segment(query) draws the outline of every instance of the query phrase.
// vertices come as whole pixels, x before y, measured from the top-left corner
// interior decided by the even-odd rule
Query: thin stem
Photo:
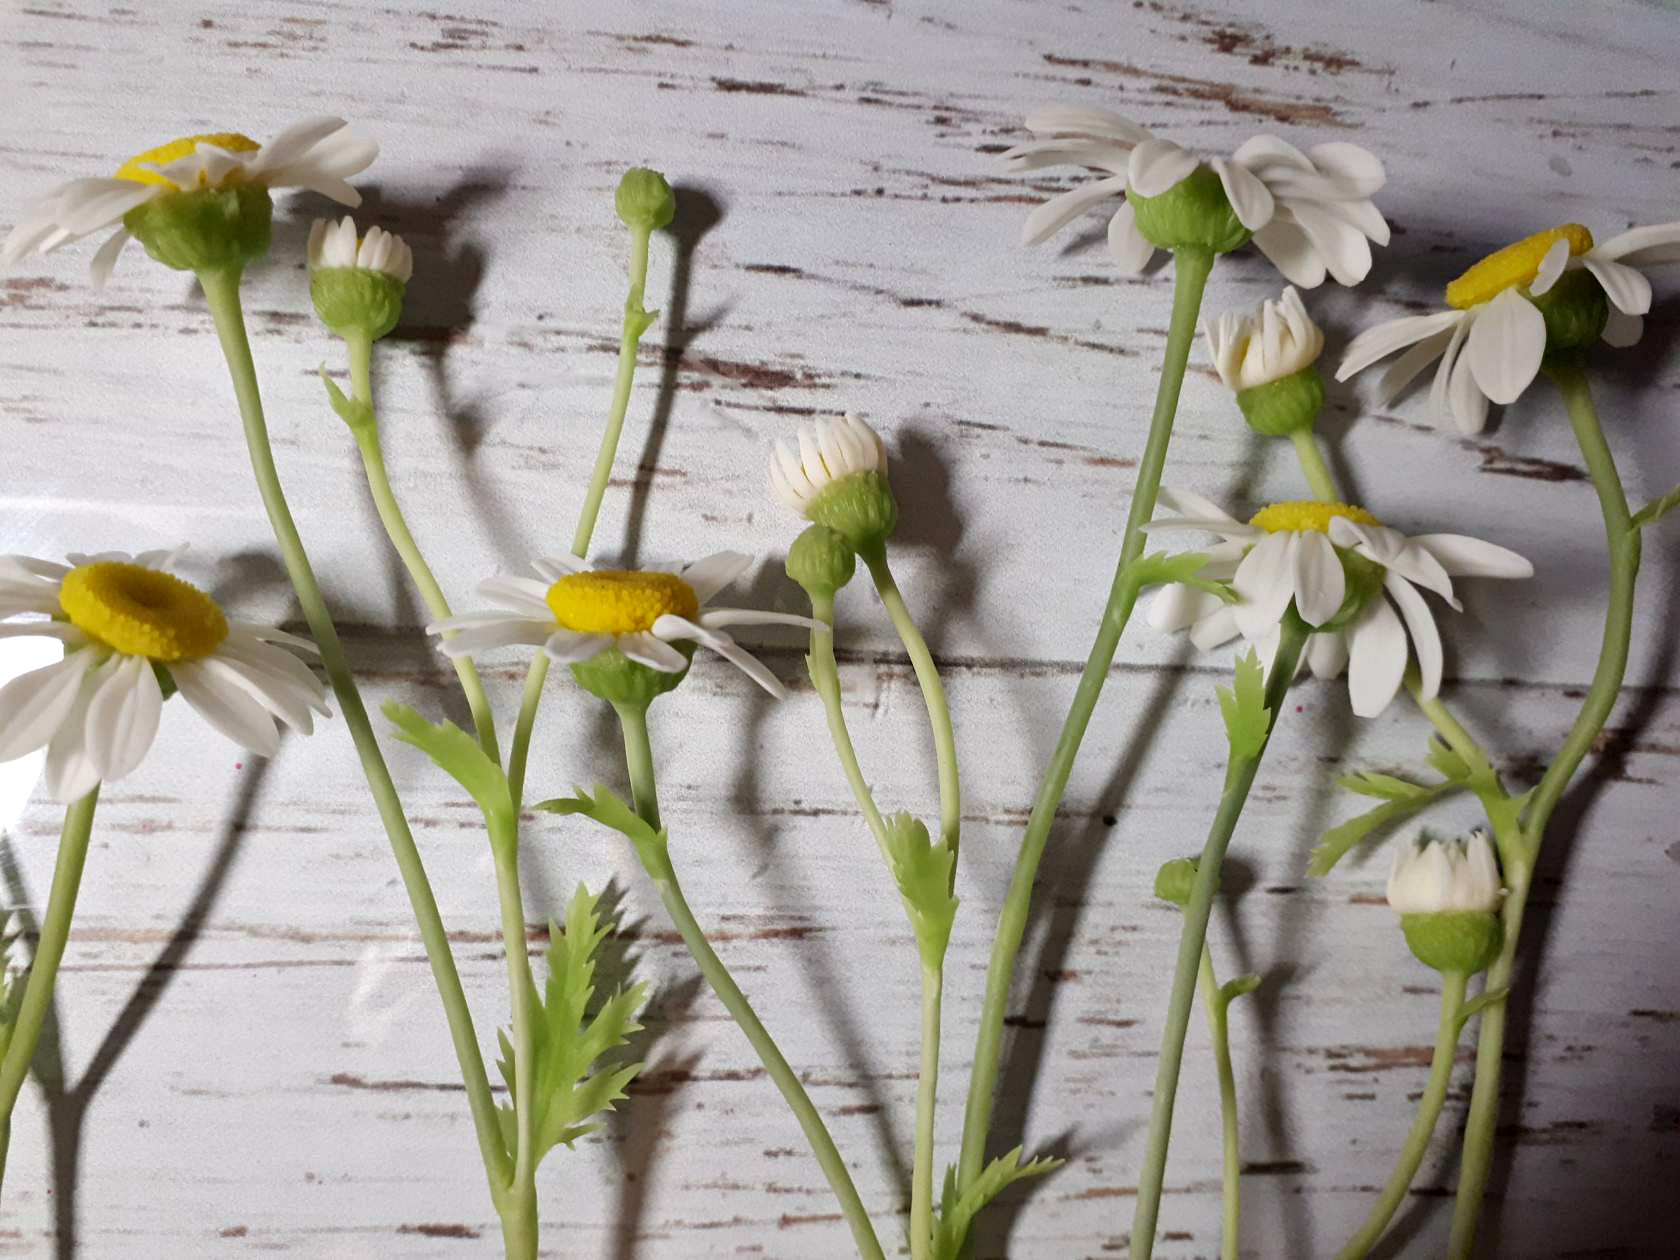
[[[1294,616],[1286,616],[1280,642],[1266,685],[1265,704],[1271,715],[1266,740],[1251,756],[1230,759],[1222,799],[1200,858],[1190,900],[1186,908],[1158,1066],[1144,1163],[1141,1172],[1131,1242],[1133,1260],[1149,1260],[1153,1249],[1183,1050],[1206,933],[1223,859],[1252,786],[1290,681],[1294,678],[1308,633]]]
[[[880,598],[911,660],[926,707],[935,748],[939,786],[942,841],[953,854],[952,871],[954,879],[955,857],[958,851],[961,819],[960,784],[952,724],[943,684],[932,656],[904,601],[890,570],[884,546],[859,552],[868,567]]]
[[[888,846],[886,825],[862,771],[848,729],[843,709],[834,646],[833,624],[835,612],[835,598],[831,595],[812,595],[812,618],[820,624],[812,628],[807,666],[815,689],[823,704],[832,742],[855,798],[890,870],[893,860]]]
[[[0,1144],[0,1178],[3,1176],[13,1110],[32,1063],[44,1023],[51,1006],[58,969],[65,950],[88,849],[99,791],[97,786],[66,808],[47,905],[39,926],[39,935],[3,1058],[0,1058],[0,1125],[4,1125],[4,1142]]]
[[[1299,458],[1303,472],[1315,497],[1322,501],[1334,502],[1340,499],[1332,475],[1317,445],[1312,428],[1296,429],[1290,435]]]
[[[534,1183],[536,1163],[534,1144],[535,1101],[534,1092],[536,992],[532,969],[519,879],[517,814],[502,819],[487,818],[495,870],[511,1000],[514,1079],[515,1144],[512,1186],[515,1192]]]
[[[1565,740],[1535,790],[1522,823],[1522,840],[1515,862],[1507,852],[1503,873],[1508,891],[1502,914],[1504,926],[1503,947],[1484,981],[1489,992],[1509,988],[1535,859],[1552,815],[1573,776],[1607,722],[1624,680],[1630,645],[1636,582],[1641,556],[1640,530],[1632,523],[1624,489],[1590,395],[1583,362],[1575,355],[1548,361],[1547,370],[1562,395],[1602,511],[1609,563],[1609,584],[1599,660],[1585,700]],[[1460,1174],[1448,1251],[1450,1260],[1468,1260],[1472,1252],[1491,1165],[1498,1114],[1505,1025],[1505,1002],[1490,1005],[1482,1017],[1478,1038],[1476,1072],[1467,1119]]]
[[[1027,923],[1036,876],[1056,813],[1064,797],[1071,770],[1139,591],[1126,570],[1142,554],[1145,538],[1142,528],[1153,514],[1180,393],[1213,254],[1204,251],[1180,250],[1175,255],[1174,304],[1154,411],[1123,536],[1121,550],[1099,628],[1032,809],[994,937],[967,1096],[958,1178],[959,1187],[968,1187],[983,1169],[1001,1057],[1010,988]]]
[[[1239,1254],[1241,1169],[1236,1088],[1228,1035],[1228,1000],[1221,991],[1215,975],[1210,949],[1204,945],[1200,967],[1200,986],[1213,1049],[1219,1090],[1222,1139],[1222,1217],[1221,1260],[1236,1260]]]
[[[845,1215],[862,1260],[885,1260],[884,1253],[845,1163],[814,1104],[738,985],[711,947],[685,899],[667,851],[662,845],[656,850],[638,845],[636,852],[699,970],[748,1040],[799,1123]],[[621,725],[635,808],[639,816],[657,831],[661,828],[655,774],[644,707],[615,706]]]
[[[535,722],[551,660],[540,650],[534,657],[528,669],[508,761],[508,778],[511,797],[516,814],[521,810],[529,752]]]
[[[370,425],[351,427],[360,454],[370,493],[388,538],[408,572],[432,618],[439,622],[452,616],[450,605],[410,530],[392,488],[382,454],[378,422]],[[492,709],[473,661],[466,656],[454,659],[454,666],[469,708],[477,738],[486,755],[499,764],[500,756]],[[371,367],[372,343],[363,333],[346,336],[354,397],[372,408]]]
[[[232,379],[257,484],[287,571],[355,746],[404,883],[445,1012],[493,1196],[499,1196],[508,1179],[509,1163],[471,1016],[432,889],[329,612],[287,504],[275,465],[240,303],[238,269],[202,272],[199,276]]]
[[[934,1220],[934,1145],[940,1044],[943,967],[923,965],[921,974],[922,996],[922,1043],[918,1082],[916,1132],[913,1168],[910,1236],[912,1260],[925,1260],[932,1255]]]
[[[1396,1166],[1365,1223],[1337,1253],[1336,1260],[1359,1260],[1375,1246],[1408,1192],[1433,1134],[1449,1088],[1457,1044],[1462,1030],[1460,1017],[1469,977],[1463,972],[1443,972],[1441,1011],[1429,1076],[1409,1133],[1401,1149]]]

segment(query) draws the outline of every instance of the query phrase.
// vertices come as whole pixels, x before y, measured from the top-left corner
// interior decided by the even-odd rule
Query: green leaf
[[[1038,1158],[1024,1164],[1020,1162],[1024,1147],[1019,1147],[991,1161],[960,1194],[955,1193],[954,1172],[948,1172],[944,1202],[936,1228],[933,1251],[935,1260],[955,1260],[963,1247],[974,1218],[1008,1186],[1019,1180],[1048,1173],[1066,1163],[1060,1158]]]
[[[1374,771],[1366,771],[1338,777],[1336,781],[1337,785],[1350,792],[1381,799],[1396,800],[1406,799],[1426,794],[1432,789],[1428,786]]]
[[[1509,992],[1508,987],[1502,987],[1490,992],[1484,992],[1462,1006],[1457,1017],[1457,1028],[1460,1033],[1471,1018],[1488,1008],[1505,1000]]]
[[[1474,789],[1492,786],[1495,782],[1494,770],[1479,748],[1472,746],[1468,753],[1462,753],[1450,747],[1438,736],[1431,736],[1426,754],[1430,765],[1448,779]]]
[[[530,995],[534,1007],[532,1087],[534,1158],[539,1160],[556,1145],[569,1145],[601,1127],[591,1119],[611,1109],[643,1064],[612,1062],[593,1070],[641,1028],[635,1017],[647,998],[648,985],[637,984],[614,994],[591,1013],[595,989],[595,969],[599,948],[611,929],[598,914],[598,898],[580,884],[567,908],[565,931],[550,924],[549,973],[543,996]],[[506,1033],[499,1032],[502,1057],[498,1065],[517,1105],[515,1051]],[[504,1137],[514,1114],[503,1117]]]
[[[942,842],[933,841],[925,825],[905,812],[888,816],[886,839],[892,870],[925,963],[935,967],[945,954],[958,903],[951,890],[955,853]]]
[[[371,427],[376,423],[374,410],[370,403],[353,399],[345,395],[341,389],[327,374],[323,364],[319,369],[319,376],[327,391],[330,404],[339,416],[353,431]]]
[[[574,796],[551,799],[532,805],[533,809],[563,815],[581,814],[626,836],[644,856],[644,861],[662,859],[669,839],[666,831],[654,829],[625,802],[604,785],[596,784],[594,797],[580,787],[574,787]]]
[[[1254,991],[1262,982],[1261,976],[1254,973],[1248,973],[1230,979],[1220,986],[1219,992],[1223,1003],[1227,1005],[1238,997],[1243,996]]]
[[[397,738],[418,748],[465,789],[478,804],[488,820],[503,823],[511,822],[514,814],[510,790],[504,771],[488,755],[474,738],[449,721],[429,723],[409,706],[388,700],[382,710],[395,729]]]
[[[1325,876],[1355,845],[1380,828],[1404,819],[1440,797],[1463,788],[1464,783],[1447,782],[1422,789],[1419,793],[1404,798],[1391,800],[1366,813],[1355,816],[1326,831],[1312,853],[1307,873],[1314,876]]]
[[[1227,603],[1236,603],[1237,596],[1228,583],[1202,578],[1198,576],[1212,558],[1204,553],[1186,553],[1154,553],[1140,557],[1127,566],[1127,577],[1140,591],[1151,586],[1169,584],[1185,585],[1214,596]]]
[[[1270,729],[1271,713],[1265,705],[1265,675],[1256,652],[1251,648],[1248,653],[1237,661],[1233,686],[1218,688],[1218,699],[1225,722],[1233,760],[1249,759],[1258,754],[1265,744]]]
[[[1680,485],[1660,497],[1653,500],[1632,516],[1632,526],[1639,528],[1656,523],[1680,505]]]

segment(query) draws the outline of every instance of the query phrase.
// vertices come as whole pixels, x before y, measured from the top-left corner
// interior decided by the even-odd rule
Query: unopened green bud
[[[644,709],[657,697],[675,688],[686,676],[687,670],[669,674],[631,660],[614,647],[587,660],[573,663],[570,667],[575,679],[587,692],[616,706]],[[670,644],[691,661],[695,648],[691,641],[677,641]]]
[[[1218,175],[1203,164],[1163,193],[1153,197],[1145,197],[1128,188],[1127,199],[1132,205],[1138,230],[1149,241],[1162,249],[1173,250],[1183,247],[1203,248],[1217,254],[1229,252],[1248,242],[1253,233],[1243,226],[1230,204]]]
[[[858,551],[873,550],[882,548],[896,526],[898,513],[896,503],[886,478],[876,471],[867,470],[849,474],[827,485],[812,501],[805,511],[809,519],[838,533]]]
[[[369,340],[378,340],[394,329],[400,318],[406,286],[404,282],[383,272],[354,267],[318,268],[311,273],[310,287],[313,303],[321,321],[339,337],[364,336]]]
[[[1529,298],[1545,320],[1547,352],[1574,350],[1596,343],[1603,333],[1609,314],[1609,305],[1605,291],[1591,273],[1583,269],[1564,271],[1546,293]]]
[[[1401,924],[1408,945],[1415,956],[1426,965],[1438,971],[1472,975],[1485,969],[1498,956],[1502,939],[1502,927],[1500,917],[1494,912],[1465,910],[1428,913],[1410,913],[1401,915]]]
[[[238,269],[268,251],[271,235],[272,203],[267,187],[252,181],[221,186],[163,192],[125,213],[122,223],[154,259],[175,270],[198,272]]]
[[[1190,900],[1198,871],[1198,859],[1185,857],[1169,860],[1161,866],[1155,878],[1154,889],[1155,896],[1183,908]]]
[[[789,549],[786,561],[786,571],[813,599],[830,598],[850,581],[855,573],[856,555],[852,544],[841,534],[825,525],[813,524],[802,532]]]
[[[650,231],[661,229],[672,221],[676,210],[674,193],[663,175],[649,168],[636,167],[627,171],[621,179],[615,194],[616,214],[628,228]]]
[[[1266,436],[1282,437],[1313,428],[1324,402],[1324,386],[1316,366],[1309,366],[1280,379],[1238,391],[1235,398],[1250,428]]]

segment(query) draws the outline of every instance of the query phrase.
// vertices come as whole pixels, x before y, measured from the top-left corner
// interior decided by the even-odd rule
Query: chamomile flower
[[[811,619],[797,615],[742,609],[707,609],[703,606],[750,567],[751,556],[722,551],[677,570],[587,570],[576,556],[555,556],[532,562],[539,579],[506,576],[482,582],[477,590],[500,607],[456,616],[427,627],[429,633],[444,635],[440,649],[450,657],[472,656],[494,648],[518,644],[540,646],[552,661],[577,665],[614,650],[628,660],[665,674],[680,674],[688,668],[690,656],[674,644],[697,643],[724,657],[778,699],[786,692],[774,675],[724,631],[724,626],[770,624],[812,627]]]
[[[1194,530],[1218,534],[1223,541],[1205,550],[1211,560],[1199,576],[1229,583],[1238,598],[1234,605],[1180,584],[1167,586],[1151,601],[1149,622],[1162,631],[1189,629],[1192,642],[1205,651],[1242,635],[1269,661],[1277,649],[1283,616],[1291,606],[1314,632],[1309,638],[1304,661],[1318,678],[1333,678],[1346,669],[1353,712],[1374,717],[1386,707],[1401,685],[1410,652],[1417,658],[1423,695],[1438,695],[1443,665],[1442,641],[1433,616],[1418,587],[1433,592],[1457,610],[1452,576],[1523,578],[1533,575],[1530,562],[1505,548],[1463,535],[1434,533],[1410,537],[1384,525],[1365,509],[1348,504],[1308,501],[1271,504],[1243,524],[1198,494],[1163,490],[1161,499],[1170,509],[1190,514],[1151,521],[1149,531]]]
[[[133,556],[120,552],[68,556],[68,565],[15,555],[0,560],[0,637],[49,636],[64,643],[63,659],[17,677],[0,689],[0,762],[47,747],[45,783],[54,800],[75,800],[101,782],[116,781],[137,768],[158,730],[166,682],[218,731],[254,753],[271,757],[278,749],[276,719],[305,734],[313,731],[312,711],[328,715],[322,683],[289,648],[313,654],[312,643],[278,630],[230,620],[207,594],[163,570],[170,554],[154,550]],[[25,614],[46,614],[51,620],[10,621]]]
[[[1499,910],[1503,894],[1498,860],[1486,833],[1477,829],[1465,837],[1442,841],[1424,837],[1397,846],[1385,892],[1390,906],[1401,915],[1461,912],[1491,912]]]
[[[1430,406],[1441,420],[1451,420],[1466,436],[1480,432],[1485,425],[1489,403],[1513,403],[1536,377],[1550,337],[1572,335],[1555,311],[1566,302],[1575,312],[1588,311],[1590,336],[1620,348],[1638,341],[1653,292],[1641,267],[1680,260],[1680,222],[1634,228],[1598,245],[1586,227],[1570,223],[1532,235],[1481,260],[1448,285],[1445,296],[1449,310],[1393,320],[1366,330],[1350,343],[1335,376],[1341,381],[1402,350],[1380,378],[1378,396],[1385,406],[1437,359]]]
[[[1308,314],[1297,290],[1289,285],[1278,300],[1265,299],[1251,311],[1227,312],[1203,328],[1211,359],[1224,385],[1232,391],[1242,391],[1270,384],[1315,365],[1324,347],[1324,335]]]
[[[807,516],[812,505],[830,486],[854,474],[872,472],[884,478],[888,469],[885,445],[878,433],[859,416],[849,414],[838,420],[827,419],[800,426],[796,446],[780,439],[775,443],[769,469],[769,484],[775,496],[798,515]]]
[[[308,263],[312,270],[344,268],[377,272],[405,284],[412,277],[413,259],[411,250],[401,237],[375,226],[369,228],[365,237],[359,237],[353,216],[344,216],[339,222],[319,218],[313,222],[307,246]]]
[[[294,123],[265,146],[237,132],[187,136],[134,156],[120,166],[113,178],[82,178],[62,184],[29,209],[0,247],[0,265],[8,266],[29,255],[43,254],[83,237],[117,227],[93,257],[90,270],[94,284],[103,285],[132,233],[121,225],[125,216],[150,200],[172,193],[254,184],[269,188],[307,188],[353,208],[360,203],[360,196],[345,180],[370,166],[378,151],[376,142],[348,129],[343,119],[321,116]]]
[[[1216,175],[1232,212],[1256,245],[1291,283],[1309,288],[1322,284],[1327,273],[1342,285],[1362,281],[1371,267],[1371,243],[1387,245],[1390,229],[1370,199],[1386,182],[1382,164],[1364,148],[1343,141],[1319,145],[1304,153],[1276,137],[1261,134],[1244,142],[1230,158],[1212,157],[1205,164]],[[1022,229],[1023,244],[1038,244],[1097,204],[1129,195],[1152,199],[1169,191],[1203,166],[1201,158],[1116,113],[1093,107],[1056,105],[1039,108],[1027,117],[1026,126],[1036,137],[1002,155],[1019,171],[1071,164],[1105,172],[1103,177],[1057,196],[1032,211]],[[1125,270],[1140,272],[1158,247],[1139,230],[1131,200],[1122,200],[1108,224],[1109,249]]]

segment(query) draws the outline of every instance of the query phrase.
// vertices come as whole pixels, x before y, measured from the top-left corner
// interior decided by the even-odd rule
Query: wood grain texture
[[[778,557],[795,531],[761,491],[765,445],[806,417],[857,409],[888,433],[905,514],[901,580],[948,675],[963,757],[967,826],[947,1012],[941,1158],[953,1155],[987,945],[1025,813],[1101,607],[1166,329],[1169,278],[1118,278],[1092,230],[1018,249],[1020,217],[1061,180],[1008,176],[995,158],[1042,99],[1098,102],[1211,152],[1265,129],[1301,143],[1352,137],[1384,158],[1395,239],[1362,289],[1309,295],[1336,348],[1359,327],[1436,301],[1440,284],[1492,245],[1568,218],[1603,232],[1676,218],[1680,115],[1671,66],[1680,20],[1663,5],[904,3],[581,6],[107,5],[31,0],[0,14],[0,221],[59,178],[98,173],[166,136],[235,126],[261,137],[305,112],[340,111],[380,136],[364,214],[410,240],[417,267],[405,319],[377,365],[392,476],[450,593],[567,539],[609,389],[624,263],[609,192],[625,164],[657,165],[682,187],[678,231],[656,243],[649,302],[661,304],[600,537],[603,556],[635,561],[742,547],[767,556],[743,600],[795,609]],[[261,764],[171,710],[148,765],[106,794],[55,1011],[64,1081],[26,1090],[17,1118],[0,1255],[90,1257],[450,1257],[500,1254],[451,1054],[399,883],[339,724]],[[1544,861],[1508,1056],[1510,1087],[1487,1255],[1620,1257],[1672,1255],[1680,1145],[1679,845],[1674,824],[1680,729],[1673,532],[1651,538],[1629,689]],[[1066,1153],[1068,1167],[994,1215],[982,1255],[1055,1259],[1123,1255],[1177,918],[1148,894],[1159,861],[1200,845],[1224,753],[1211,686],[1229,667],[1137,626],[1127,637],[1058,824],[1019,983],[999,1136]],[[1380,856],[1312,882],[1302,872],[1315,835],[1352,808],[1328,786],[1341,769],[1415,764],[1426,732],[1409,711],[1360,723],[1330,686],[1304,684],[1260,776],[1214,933],[1221,971],[1268,977],[1233,1016],[1244,1114],[1245,1255],[1325,1255],[1359,1220],[1389,1168],[1424,1076],[1436,997],[1382,902]],[[916,1046],[915,963],[903,917],[825,744],[794,636],[755,638],[795,695],[776,707],[710,660],[654,715],[674,843],[696,909],[827,1115],[887,1239],[905,1207]],[[199,576],[243,615],[292,618],[199,294],[131,249],[107,290],[87,288],[83,248],[0,277],[0,550],[34,553],[194,541]],[[609,1129],[543,1169],[545,1256],[841,1258],[847,1235],[795,1125],[690,964],[625,849],[587,827],[543,818],[527,829],[532,928],[581,880],[622,889],[624,947],[660,986],[649,1020],[651,1068]],[[1372,413],[1365,388],[1333,387],[1325,428],[1345,483],[1399,527],[1456,529],[1517,546],[1539,570],[1520,590],[1475,588],[1450,627],[1451,695],[1520,778],[1558,742],[1594,664],[1603,574],[1596,507],[1556,402],[1541,388],[1475,442],[1438,432],[1415,399]],[[309,314],[301,244],[318,200],[281,201],[273,257],[250,276],[247,301],[283,476],[371,697],[453,704],[314,371],[339,355]],[[487,1045],[506,1004],[489,858],[470,808],[407,748],[390,747]],[[932,766],[913,678],[872,598],[843,599],[842,676],[854,730],[884,806],[929,809]],[[1642,347],[1599,364],[1612,436],[1640,502],[1677,478],[1675,276],[1664,282]],[[1251,439],[1200,354],[1186,388],[1168,479],[1243,506],[1298,492],[1288,453]],[[1158,1254],[1181,1260],[1218,1253],[1218,1161],[1211,1065],[1196,1021]],[[619,777],[608,727],[557,680],[533,759],[533,791]],[[1404,1256],[1439,1254],[1468,1072],[1459,1073],[1440,1141],[1401,1217]],[[42,905],[59,819],[37,800],[4,841],[8,902]],[[1215,270],[1208,310],[1255,302],[1279,281],[1249,250]],[[516,705],[520,668],[511,654],[488,672],[501,713]],[[1444,829],[1472,821],[1462,804],[1431,816]]]

